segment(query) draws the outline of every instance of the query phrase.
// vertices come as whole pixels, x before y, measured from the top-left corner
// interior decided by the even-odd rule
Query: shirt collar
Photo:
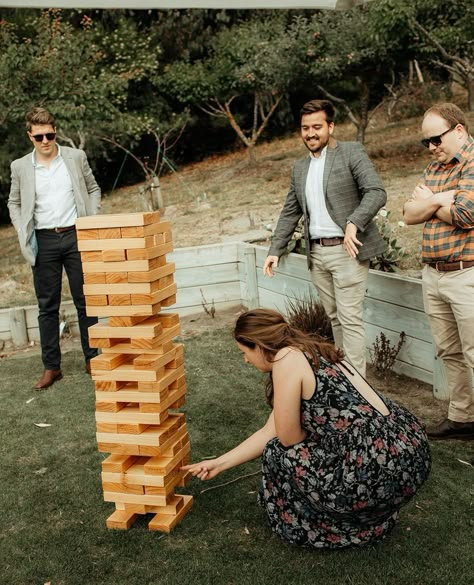
[[[317,161],[324,160],[326,156],[327,148],[327,144],[321,151],[319,157],[315,157],[312,152],[310,152],[310,156],[311,160],[315,160]]]
[[[36,149],[33,149],[32,153],[32,163],[34,167],[40,166],[44,166],[40,164],[42,163],[37,163],[36,158]],[[56,157],[52,160],[54,160],[58,159],[61,155],[61,149],[60,145],[56,143],[57,149],[58,149]]]
[[[456,162],[463,162],[469,159],[471,159],[474,152],[474,141],[473,137],[469,135],[467,139],[464,143],[460,149],[453,157],[449,163]]]

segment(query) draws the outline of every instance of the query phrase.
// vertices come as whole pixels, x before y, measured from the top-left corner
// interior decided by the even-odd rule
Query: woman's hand
[[[189,471],[194,476],[204,481],[211,479],[218,475],[222,470],[218,462],[218,459],[212,459],[208,460],[204,460],[200,462],[191,464],[181,467],[182,470]]]

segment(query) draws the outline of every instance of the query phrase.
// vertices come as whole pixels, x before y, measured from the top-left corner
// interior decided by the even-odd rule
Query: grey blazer
[[[323,180],[323,187],[326,204],[329,214],[335,223],[344,231],[349,220],[358,227],[357,238],[364,244],[360,248],[358,259],[365,260],[383,253],[386,245],[372,220],[386,201],[386,193],[379,176],[360,142],[339,142],[331,137],[327,149]],[[275,230],[268,255],[279,256],[285,254],[289,242],[301,217],[304,216],[304,230],[307,254],[308,268],[311,268],[309,229],[309,216],[306,206],[306,181],[310,163],[310,155],[296,161],[293,168],[289,191]]]
[[[31,265],[35,265],[36,255],[36,242],[34,230],[34,214],[36,194],[35,189],[35,172],[32,160],[32,152],[12,162],[11,167],[11,187],[8,202],[8,206],[11,220],[17,232],[22,254]],[[101,191],[95,179],[84,151],[60,145],[60,149],[71,179],[78,217],[98,214],[100,207]]]

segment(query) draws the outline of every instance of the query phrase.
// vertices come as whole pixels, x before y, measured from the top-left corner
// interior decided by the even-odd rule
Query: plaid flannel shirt
[[[454,201],[450,208],[452,224],[447,223],[434,216],[426,222],[423,231],[422,255],[423,262],[450,261],[474,261],[474,140],[470,135],[462,148],[449,163],[431,162],[426,168],[421,182],[435,193],[451,190],[456,190]]]

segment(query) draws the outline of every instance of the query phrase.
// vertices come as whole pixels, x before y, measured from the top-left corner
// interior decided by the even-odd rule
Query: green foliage
[[[386,272],[397,272],[400,262],[408,256],[408,252],[398,243],[397,238],[396,229],[390,221],[390,212],[382,208],[374,219],[376,223],[380,233],[387,246],[386,250],[380,255],[371,260],[370,268]],[[406,225],[400,220],[397,227],[402,228]]]

